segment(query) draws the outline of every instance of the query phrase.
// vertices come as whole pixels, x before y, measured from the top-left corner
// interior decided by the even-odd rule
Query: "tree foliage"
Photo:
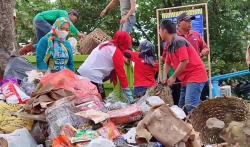
[[[245,51],[247,43],[250,39],[249,35],[250,31],[249,8],[248,9],[249,4],[248,0],[234,1],[230,0],[159,0],[137,0],[138,5],[137,18],[137,22],[142,29],[150,39],[152,41],[157,44],[156,10],[159,8],[193,4],[207,2],[209,9],[210,42],[212,63],[212,71],[214,75],[219,74],[228,73],[241,70],[245,68]],[[119,23],[120,15],[119,8],[116,9],[109,15],[100,21],[99,14],[111,0],[58,0],[54,3],[52,3],[47,0],[17,0],[18,17],[17,30],[19,42],[26,42],[29,38],[34,39],[33,25],[32,20],[37,13],[45,10],[54,9],[63,9],[67,10],[76,9],[80,12],[80,18],[76,26],[81,32],[89,32],[94,29],[97,25],[104,30],[111,36],[119,29]],[[140,40],[143,34],[139,29],[135,29],[133,36],[136,40]]]

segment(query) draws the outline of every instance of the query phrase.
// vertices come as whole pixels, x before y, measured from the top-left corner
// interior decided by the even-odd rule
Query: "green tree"
[[[17,34],[18,42],[26,43],[29,39],[34,40],[35,40],[35,34],[33,24],[33,19],[37,13],[47,10],[53,9],[55,7],[54,4],[49,2],[49,0],[16,0],[17,18]]]
[[[157,45],[156,10],[159,8],[194,4],[207,2],[209,7],[210,45],[211,49],[212,69],[213,75],[228,73],[241,70],[246,68],[245,63],[245,51],[247,43],[250,39],[250,20],[249,15],[250,9],[248,8],[249,4],[248,0],[235,1],[229,0],[154,0],[137,0],[138,5],[137,18],[137,22],[148,37],[152,41]],[[63,9],[67,10],[76,9],[80,12],[80,18],[76,26],[80,31],[89,32],[95,28],[100,21],[99,27],[112,36],[119,28],[120,13],[118,8],[109,15],[103,19],[99,21],[99,13],[103,10],[110,0],[58,0],[54,3],[51,3],[46,0],[17,0],[18,18],[17,28],[18,40],[23,42],[28,40],[30,38],[34,39],[33,25],[32,21],[34,16],[39,12],[51,9]],[[145,37],[139,29],[134,29],[133,36],[137,41]]]

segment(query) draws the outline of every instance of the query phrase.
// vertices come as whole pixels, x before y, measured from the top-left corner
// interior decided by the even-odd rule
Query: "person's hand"
[[[168,86],[172,86],[176,81],[176,77],[174,76],[173,76],[169,78],[167,82]]]
[[[101,19],[102,18],[106,16],[107,14],[107,10],[105,8],[100,14]]]
[[[209,50],[207,49],[203,49],[201,52],[201,56],[207,56],[209,54]]]
[[[80,39],[85,38],[87,36],[85,34],[81,33],[79,33],[78,36]]]
[[[128,101],[130,104],[134,103],[134,100],[132,92],[129,88],[125,88],[124,90],[123,88],[123,92],[125,96],[126,96]]]
[[[120,24],[123,24],[127,22],[128,21],[128,17],[127,16],[123,16],[120,20]]]

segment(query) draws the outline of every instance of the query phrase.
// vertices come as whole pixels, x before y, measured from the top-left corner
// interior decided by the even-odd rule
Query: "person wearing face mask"
[[[102,96],[105,99],[105,95],[103,87],[103,82],[108,79],[110,79],[113,83],[115,86],[117,83],[117,76],[121,84],[123,91],[127,98],[129,103],[133,103],[134,101],[131,90],[129,88],[129,84],[125,70],[124,66],[125,62],[125,58],[123,55],[123,53],[131,48],[132,48],[132,39],[129,33],[122,31],[118,31],[114,36],[112,40],[110,41],[105,42],[96,47],[91,53],[85,61],[80,67],[77,72],[82,76],[88,78],[92,83],[96,85],[99,92]]]
[[[71,45],[66,39],[70,31],[70,24],[71,26],[70,20],[64,17],[59,17],[53,25],[51,31],[40,40],[37,47],[36,53],[37,61],[37,65],[38,69],[42,71],[46,71],[48,70],[52,72],[56,72],[67,68],[73,71],[74,71],[74,65],[72,47]]]
[[[26,53],[35,51],[36,47],[36,43],[51,30],[52,26],[57,19],[61,17],[64,17],[69,19],[70,21],[70,31],[72,34],[81,38],[85,36],[83,33],[79,32],[77,28],[75,27],[73,23],[76,23],[78,18],[79,18],[79,14],[76,10],[72,10],[68,13],[67,11],[63,10],[47,10],[49,11],[44,11],[40,13],[37,14],[34,19],[33,22],[36,31],[36,35],[37,41],[32,43],[31,43],[20,50],[19,53],[21,55],[25,55]]]

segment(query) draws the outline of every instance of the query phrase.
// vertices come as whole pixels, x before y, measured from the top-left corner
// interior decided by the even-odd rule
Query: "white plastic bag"
[[[184,111],[179,107],[175,105],[173,105],[173,106],[169,108],[175,113],[178,118],[182,119],[186,118],[186,115]]]
[[[36,142],[33,138],[29,132],[26,128],[21,128],[23,129],[19,129],[10,134],[0,134],[0,137],[4,138],[8,143],[8,147],[37,147],[37,143]]]
[[[115,147],[114,143],[111,141],[107,139],[100,137],[97,138],[91,141],[87,147]]]

